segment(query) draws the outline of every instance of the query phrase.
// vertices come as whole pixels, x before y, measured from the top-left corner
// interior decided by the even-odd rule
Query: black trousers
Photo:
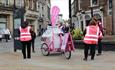
[[[31,41],[32,47],[32,51],[35,52],[34,47],[35,40],[33,40]]]
[[[22,43],[22,52],[24,60],[26,58],[31,58],[31,41],[24,41],[20,42]],[[27,52],[27,56],[26,54]],[[26,50],[27,50],[27,51],[26,52]]]
[[[98,53],[101,54],[102,52],[102,48],[101,39],[99,39],[98,44],[98,48],[97,46],[98,50]]]
[[[8,42],[9,36],[8,34],[4,34],[6,41],[7,42]]]
[[[94,59],[95,54],[95,50],[96,44],[85,44],[84,49],[84,58],[87,59],[88,57],[88,53],[90,48],[91,59]]]

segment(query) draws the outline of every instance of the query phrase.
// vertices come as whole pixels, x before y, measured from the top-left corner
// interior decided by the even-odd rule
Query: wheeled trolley
[[[42,36],[41,41],[42,39],[41,52],[44,56],[48,56],[51,52],[59,52],[64,54],[66,58],[66,59],[70,59],[71,57],[71,51],[75,50],[74,49],[73,42],[72,41],[71,34],[69,32],[64,34],[62,34],[62,33],[58,28],[54,28],[54,31],[56,32],[52,33],[52,29],[47,30]]]

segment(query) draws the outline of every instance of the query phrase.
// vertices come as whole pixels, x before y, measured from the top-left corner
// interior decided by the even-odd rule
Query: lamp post
[[[93,17],[93,6],[88,7],[90,8],[91,12],[91,17]]]
[[[73,18],[72,23],[74,27],[75,25],[76,19],[76,15],[73,15],[72,18]]]
[[[93,7],[91,7],[91,17],[93,17]]]
[[[21,25],[24,20],[25,6],[25,0],[14,0],[14,4],[13,13],[13,29],[14,43],[14,51],[16,52],[17,49],[21,49],[21,45],[20,41],[15,38],[19,37],[19,34],[18,34],[20,23]]]
[[[74,24],[72,22],[71,10],[71,0],[69,0],[69,15],[70,25],[70,29],[73,29],[74,28]]]
[[[69,13],[70,25],[71,23],[71,0],[69,0]]]
[[[115,1],[115,0],[112,0],[112,35],[115,35],[115,3],[114,5]]]

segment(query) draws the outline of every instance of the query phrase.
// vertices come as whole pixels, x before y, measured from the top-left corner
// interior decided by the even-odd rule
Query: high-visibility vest
[[[30,31],[31,27],[29,26],[25,28],[21,28],[20,26],[20,41],[30,41],[32,39]]]
[[[98,26],[89,26],[87,27],[86,28],[86,33],[83,41],[85,42],[83,43],[90,44],[97,44],[98,42],[99,37],[103,34],[101,33]]]

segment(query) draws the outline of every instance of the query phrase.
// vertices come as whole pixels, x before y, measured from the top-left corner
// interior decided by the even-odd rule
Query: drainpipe
[[[115,0],[112,0],[112,35],[115,35],[115,3],[114,5],[115,1]]]
[[[71,0],[69,0],[69,14],[70,24],[70,28],[74,27],[73,26],[72,22],[71,18],[72,20],[71,15]]]

